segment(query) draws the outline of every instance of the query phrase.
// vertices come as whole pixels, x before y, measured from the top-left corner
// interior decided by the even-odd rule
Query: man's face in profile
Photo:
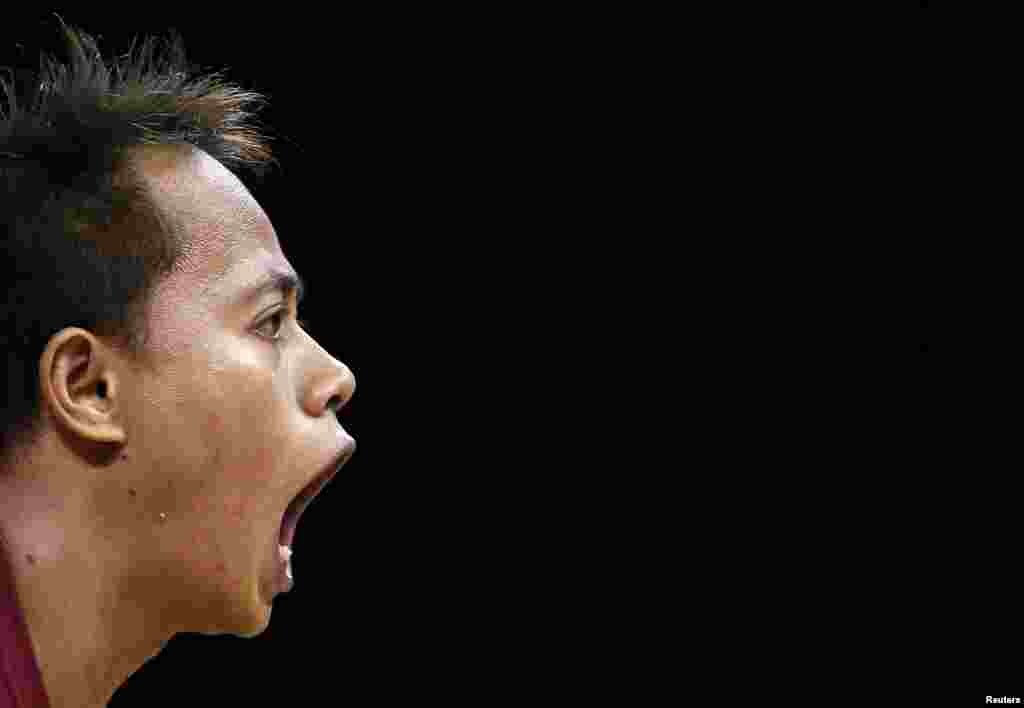
[[[256,293],[249,290],[273,272],[293,273],[269,219],[235,175],[204,152],[160,149],[140,153],[140,165],[161,206],[188,235],[187,261],[157,287],[150,319],[152,370],[136,369],[120,358],[109,359],[113,372],[108,399],[119,408],[113,418],[124,430],[125,442],[120,459],[110,466],[68,480],[67,505],[78,505],[87,524],[81,541],[30,516],[30,503],[23,519],[6,519],[13,535],[24,534],[21,546],[35,548],[37,569],[56,564],[80,544],[87,544],[98,574],[106,578],[94,588],[98,594],[113,594],[101,606],[147,608],[146,619],[172,631],[255,636],[268,627],[272,601],[280,589],[281,562],[279,547],[283,517],[290,502],[355,443],[338,422],[334,410],[352,397],[356,385],[352,373],[296,324],[297,299],[272,288]],[[74,430],[74,388],[70,399],[43,396],[52,427]],[[57,492],[49,487],[36,490],[52,499]],[[34,490],[29,482],[21,492],[31,498]]]

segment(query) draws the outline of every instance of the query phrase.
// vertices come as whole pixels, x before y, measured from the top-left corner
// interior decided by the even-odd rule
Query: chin
[[[258,628],[255,628],[247,632],[235,633],[236,638],[249,639],[255,638],[263,634],[269,626],[269,621]]]
[[[245,639],[249,639],[257,637],[264,633],[269,627],[272,607],[264,603],[257,601],[250,604],[248,611],[241,615],[235,629],[231,632],[234,636]]]
[[[204,636],[232,636],[245,639],[257,638],[269,628],[272,607],[261,601],[258,592],[245,597],[237,597],[235,603],[231,607],[226,607],[219,618],[205,628],[196,632]]]
[[[270,612],[268,610],[263,618],[250,617],[244,622],[239,621],[239,617],[230,622],[226,622],[221,626],[215,629],[211,628],[196,633],[205,636],[215,637],[222,636],[232,636],[244,639],[250,639],[262,635],[269,627]]]

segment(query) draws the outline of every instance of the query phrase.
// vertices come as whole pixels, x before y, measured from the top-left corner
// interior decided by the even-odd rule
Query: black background
[[[283,4],[266,11],[241,10],[245,17],[184,12],[136,12],[114,20],[86,11],[61,13],[67,23],[98,37],[105,58],[126,53],[134,37],[179,30],[191,61],[206,69],[228,68],[227,78],[268,95],[271,104],[259,117],[280,138],[273,146],[283,167],[260,181],[242,177],[273,222],[286,256],[310,286],[303,312],[320,344],[354,370],[358,391],[340,421],[359,443],[357,455],[304,515],[295,544],[296,589],[276,600],[269,630],[256,639],[182,635],[120,688],[110,706],[263,704],[332,705],[367,698],[383,703],[415,695],[447,700],[476,696],[484,685],[509,697],[524,684],[494,677],[516,671],[518,636],[527,629],[525,602],[508,601],[518,581],[491,562],[508,534],[495,522],[511,492],[495,490],[499,465],[511,464],[521,443],[515,436],[503,440],[503,452],[467,465],[463,460],[486,448],[488,415],[475,406],[507,372],[484,360],[496,343],[483,322],[503,306],[472,295],[484,279],[492,284],[505,276],[498,264],[516,260],[499,241],[513,229],[513,215],[503,213],[497,225],[481,223],[499,182],[480,165],[511,141],[485,148],[481,127],[493,106],[476,87],[487,81],[487,70],[469,61],[415,18],[385,10],[378,16],[292,14]],[[26,20],[3,23],[0,65],[35,68],[39,49],[64,58],[57,19],[43,10]]]
[[[112,19],[91,10],[62,14],[66,21],[99,36],[105,56],[126,52],[135,36],[180,30],[192,61],[208,68],[230,67],[227,77],[271,97],[261,120],[286,139],[274,143],[284,170],[249,186],[272,220],[286,255],[310,284],[304,312],[321,344],[351,367],[360,385],[341,420],[360,445],[356,457],[303,517],[295,546],[296,590],[276,600],[269,630],[254,640],[182,636],[120,688],[111,706],[185,705],[393,703],[433,700],[477,705],[537,698],[571,699],[617,679],[618,660],[580,672],[580,657],[605,648],[613,618],[634,632],[650,629],[660,642],[616,642],[613,651],[638,656],[675,690],[689,694],[682,651],[691,648],[678,623],[732,617],[733,611],[677,601],[679,616],[662,618],[660,605],[619,597],[592,607],[594,596],[630,583],[646,598],[661,588],[641,585],[643,571],[686,565],[670,527],[680,514],[657,518],[667,529],[640,543],[611,538],[637,566],[632,572],[605,561],[602,577],[589,588],[558,583],[588,551],[596,556],[616,546],[596,534],[630,525],[618,504],[586,504],[595,474],[575,459],[556,466],[528,444],[545,406],[568,422],[573,411],[549,403],[558,390],[522,373],[539,360],[560,378],[585,365],[579,360],[553,361],[550,341],[518,317],[552,253],[585,213],[603,214],[598,202],[543,220],[537,206],[566,202],[574,176],[560,170],[570,136],[585,134],[585,117],[560,118],[558,102],[589,76],[608,77],[592,65],[600,52],[579,54],[564,40],[565,56],[531,73],[537,35],[552,24],[540,13],[521,34],[506,19],[382,8],[375,13],[330,7],[321,18],[286,5],[221,13],[149,5]],[[893,487],[907,486],[905,542],[890,543],[898,572],[870,576],[885,632],[846,665],[858,681],[878,674],[871,662],[895,635],[913,638],[895,648],[899,668],[924,665],[921,643],[956,649],[958,670],[943,674],[944,684],[963,682],[970,705],[983,705],[984,695],[1019,695],[1004,679],[1019,675],[1016,648],[1020,583],[1014,560],[1019,529],[1015,473],[988,439],[1011,436],[1013,415],[978,416],[996,409],[975,400],[1002,391],[988,347],[943,345],[921,370],[919,462],[906,469],[884,458],[867,471],[872,498],[893,499]],[[0,23],[1,65],[34,64],[38,48],[63,55],[56,19],[42,10],[34,18]],[[710,659],[726,669],[721,695],[744,683],[748,665],[731,659],[751,638],[742,628],[718,634],[730,649]],[[743,692],[742,699],[795,695],[808,677],[801,663],[774,647],[749,663],[786,663],[793,672],[786,693]],[[631,373],[595,346],[595,389],[629,386]],[[616,432],[632,411],[611,409],[594,438],[602,449],[643,445]],[[650,466],[669,478],[687,471],[686,430],[671,430],[681,452]],[[618,251],[619,243],[577,228],[573,266],[591,249]],[[590,296],[572,290],[560,327],[574,328]],[[566,534],[540,537],[546,511],[565,519]],[[626,489],[635,465],[622,465],[608,489]],[[612,345],[626,317],[608,317],[604,332]],[[588,34],[575,19],[557,28],[567,38]],[[563,480],[579,481],[577,494],[561,504]],[[607,134],[588,140],[587,151],[601,157]],[[570,515],[590,507],[593,525],[575,524]],[[642,553],[661,540],[670,548],[651,561]],[[533,409],[514,421],[504,412],[533,401]],[[506,51],[487,52],[507,25]],[[904,627],[909,612],[927,616],[922,626]],[[607,51],[617,38],[590,32]],[[628,684],[631,696],[652,684],[646,679]],[[624,100],[613,94],[599,108],[610,111]],[[869,534],[877,521],[867,509],[862,528]],[[635,226],[614,231],[627,240],[639,233]],[[861,486],[863,470],[841,481]],[[651,500],[645,496],[635,506],[646,515]],[[698,492],[685,501],[705,504]]]

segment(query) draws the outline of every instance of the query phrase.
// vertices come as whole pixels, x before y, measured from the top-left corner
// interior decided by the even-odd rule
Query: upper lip
[[[306,485],[293,500],[289,506],[299,514],[313,501],[355,453],[357,447],[355,439],[350,439],[350,441],[315,478]]]

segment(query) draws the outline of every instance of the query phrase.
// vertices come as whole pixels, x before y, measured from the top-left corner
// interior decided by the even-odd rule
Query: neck
[[[5,509],[0,519],[0,530],[13,580],[51,708],[104,708],[122,683],[162,650],[174,633],[159,625],[131,590],[132,583],[113,565],[118,554],[93,535],[84,532],[68,503],[60,509],[41,513],[22,506],[18,509]]]

